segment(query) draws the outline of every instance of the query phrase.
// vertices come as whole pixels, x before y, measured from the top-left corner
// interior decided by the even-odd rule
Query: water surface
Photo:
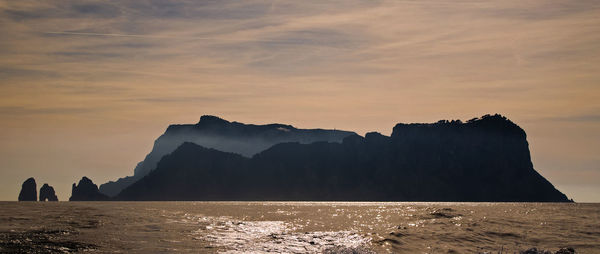
[[[35,251],[125,253],[171,252],[176,253],[255,253],[272,252],[303,253],[309,252],[408,253],[441,253],[516,252],[534,247],[555,251],[563,247],[573,247],[579,253],[600,253],[600,204],[512,203],[427,203],[377,202],[45,202],[0,202],[0,251],[30,252]]]

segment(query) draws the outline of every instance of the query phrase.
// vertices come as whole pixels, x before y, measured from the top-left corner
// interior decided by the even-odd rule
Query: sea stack
[[[75,182],[72,187],[72,194],[68,201],[104,201],[109,199],[107,196],[99,192],[97,185],[93,183],[90,179],[84,176],[76,186]]]
[[[58,199],[52,186],[50,186],[46,183],[41,187],[39,197],[39,201],[58,201]]]
[[[18,199],[18,201],[37,201],[37,195],[36,184],[35,179],[32,177],[27,179],[27,180],[23,182],[21,190]]]

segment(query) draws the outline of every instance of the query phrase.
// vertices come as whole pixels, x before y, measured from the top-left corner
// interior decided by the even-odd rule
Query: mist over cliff
[[[375,133],[368,133],[364,138],[355,134],[345,137],[342,143],[322,141],[305,144],[298,142],[279,143],[249,158],[232,152],[225,152],[188,142],[184,143],[159,161],[155,170],[125,189],[116,198],[120,200],[366,200],[397,201],[520,201],[563,202],[570,201],[532,167],[525,131],[501,115],[487,115],[464,123],[460,121],[442,121],[432,124],[396,124],[390,137]]]
[[[278,124],[256,125],[228,121],[215,116],[203,115],[197,124],[170,125],[165,132],[155,141],[152,151],[135,167],[133,176],[124,177],[114,182],[105,183],[100,186],[100,192],[109,196],[114,196],[126,187],[143,177],[156,168],[158,161],[164,156],[172,152],[183,143],[188,142],[226,152],[230,152],[249,157],[276,144],[284,142],[297,142],[306,144],[318,141],[341,142],[343,138],[356,133],[347,131],[316,129],[299,129],[290,125]]]

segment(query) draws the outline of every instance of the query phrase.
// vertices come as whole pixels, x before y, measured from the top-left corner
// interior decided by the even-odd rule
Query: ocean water
[[[413,203],[391,202],[21,202],[0,202],[0,252],[37,252],[148,253],[414,253],[515,253],[534,247],[555,252],[560,248],[571,247],[579,253],[600,253],[600,204],[510,203]]]

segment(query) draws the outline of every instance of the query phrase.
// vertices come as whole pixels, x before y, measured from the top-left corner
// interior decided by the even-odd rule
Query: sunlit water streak
[[[600,204],[488,203],[417,203],[355,202],[84,202],[32,203],[2,202],[0,209],[1,251],[14,250],[15,246],[30,246],[26,250],[89,251],[115,253],[120,252],[133,253],[162,252],[185,253],[264,253],[268,252],[287,253],[355,252],[362,253],[468,253],[504,251],[510,253],[534,247],[553,250],[563,247],[573,247],[580,253],[600,253]]]

